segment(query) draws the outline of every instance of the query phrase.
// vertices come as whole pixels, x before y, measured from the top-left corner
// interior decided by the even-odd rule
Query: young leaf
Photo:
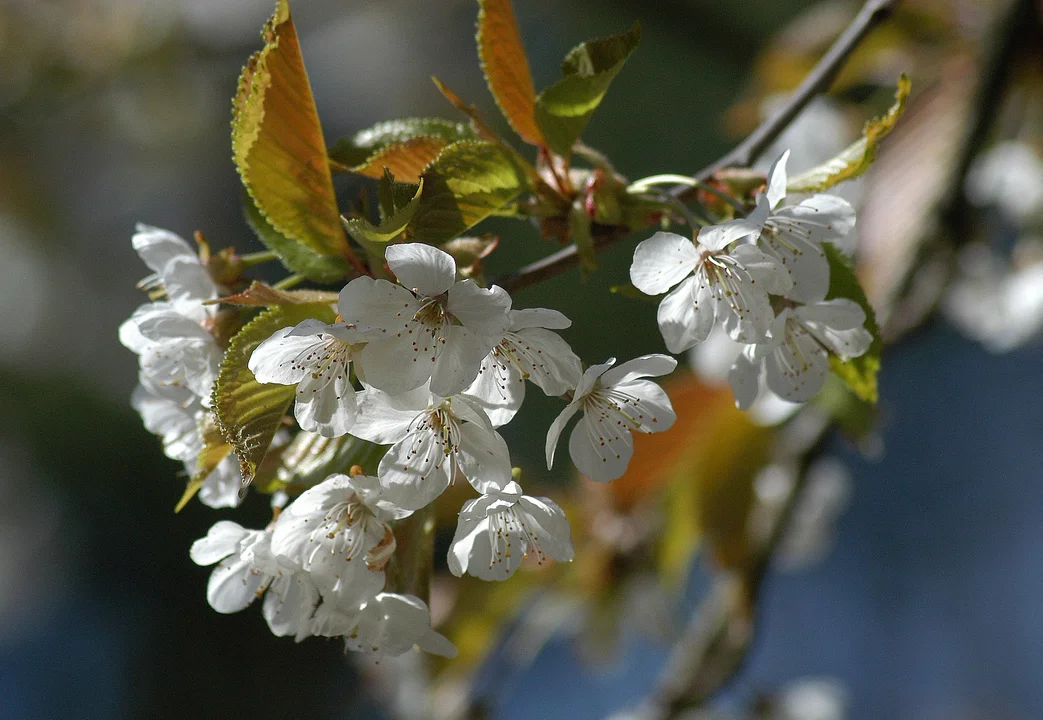
[[[527,177],[512,155],[498,144],[486,141],[461,141],[447,147],[428,167],[423,174],[424,192],[412,220],[407,229],[407,236],[415,241],[437,244],[451,239],[503,208],[520,194],[527,187]]]
[[[329,283],[344,278],[351,272],[351,268],[344,258],[339,256],[325,256],[300,243],[294,241],[276,230],[263,216],[251,198],[246,197],[244,201],[244,213],[247,223],[261,242],[268,248],[277,254],[283,265],[290,270],[316,282]]]
[[[535,118],[547,145],[557,154],[566,157],[570,155],[573,146],[582,133],[611,83],[639,42],[641,33],[639,24],[635,24],[632,29],[622,34],[581,44],[567,55],[562,66],[564,78],[540,93],[536,99]]]
[[[868,122],[863,131],[863,136],[832,159],[801,174],[791,177],[787,184],[787,192],[819,192],[829,188],[843,181],[857,177],[867,171],[874,159],[881,140],[891,132],[904,111],[907,98],[911,89],[911,82],[903,73],[899,78],[894,103],[887,113]]]
[[[846,256],[830,243],[823,243],[830,268],[830,286],[826,299],[845,298],[858,303],[866,314],[865,328],[873,337],[869,350],[861,356],[846,360],[830,355],[831,369],[851,390],[857,397],[866,402],[875,404],[878,399],[877,377],[883,345],[873,309],[869,303],[850,262]]]
[[[175,514],[180,512],[185,506],[197,493],[208,476],[232,451],[232,447],[224,438],[217,424],[216,419],[212,412],[205,414],[200,431],[203,442],[203,448],[196,460],[196,466],[183,494],[174,509]]]
[[[509,0],[479,0],[478,28],[476,37],[479,56],[487,84],[498,106],[511,126],[524,141],[530,144],[540,146],[544,145],[544,140],[535,120],[535,91],[527,57],[521,41],[516,19]]]
[[[458,272],[465,278],[473,278],[481,276],[484,258],[491,254],[499,243],[499,238],[492,235],[486,234],[478,237],[458,237],[441,245],[441,249],[451,255],[457,263]]]
[[[253,280],[248,288],[238,293],[203,303],[205,304],[216,304],[221,303],[244,306],[258,306],[267,307],[291,304],[337,303],[338,293],[313,290],[282,290],[271,286],[257,280]]]
[[[322,256],[339,256],[351,253],[340,222],[327,156],[327,151],[287,0],[278,0],[275,12],[262,33],[266,46],[251,57],[240,78],[238,90],[233,103],[232,142],[234,161],[245,186],[264,219],[290,242],[299,244]]]
[[[344,170],[363,165],[379,151],[389,146],[403,143],[419,137],[443,140],[445,145],[461,140],[475,138],[475,134],[468,125],[437,118],[409,118],[405,119],[385,121],[358,132],[350,139],[341,139],[330,149],[329,158]]]
[[[367,243],[387,243],[401,234],[415,214],[420,204],[424,185],[423,178],[417,185],[394,183],[391,174],[386,172],[381,183],[381,207],[385,218],[377,227],[362,217],[344,219],[345,228],[352,237],[363,246]],[[397,191],[404,188],[408,188],[411,196],[404,204],[400,204],[400,198],[395,197]]]
[[[336,438],[328,438],[302,430],[293,439],[281,454],[274,477],[265,485],[256,489],[269,493],[282,489],[301,491],[315,485],[336,473],[348,473],[352,465],[358,465],[369,475],[376,475],[377,467],[387,448],[346,434]]]
[[[249,359],[255,348],[279,329],[296,324],[308,318],[316,318],[331,323],[335,318],[335,314],[328,304],[284,305],[266,310],[244,326],[232,340],[222,361],[212,400],[212,404],[221,433],[238,457],[245,485],[250,483],[288,409],[295,397],[296,389],[294,385],[264,384],[257,382],[248,366]]]
[[[409,182],[416,182],[424,169],[441,151],[450,142],[443,138],[434,136],[417,136],[404,141],[385,146],[372,155],[362,164],[352,168],[353,172],[372,178],[380,178],[386,169],[399,178]]]

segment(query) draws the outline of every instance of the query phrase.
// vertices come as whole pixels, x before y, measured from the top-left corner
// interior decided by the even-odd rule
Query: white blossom
[[[376,657],[398,656],[417,647],[427,652],[451,658],[456,656],[456,649],[448,639],[431,628],[430,612],[426,604],[415,596],[384,592],[378,594],[355,612],[346,612],[343,607],[330,606],[324,601],[315,614],[314,634],[329,637],[344,636],[347,649]]]
[[[550,396],[559,396],[575,386],[582,371],[582,364],[570,347],[554,330],[569,328],[571,321],[558,311],[542,308],[509,311],[511,326],[482,362],[477,378],[462,394],[472,399],[486,412],[495,428],[505,425],[513,418],[524,400],[525,380],[530,380]]]
[[[549,558],[562,562],[572,561],[574,554],[568,521],[562,509],[548,498],[525,496],[518,482],[512,481],[501,490],[496,490],[467,502],[460,511],[456,533],[448,555],[448,566],[453,575],[460,576],[467,572],[483,580],[504,580],[514,572],[525,557],[532,556],[539,565]]]
[[[872,336],[864,327],[865,313],[857,303],[847,299],[835,299],[812,304],[786,307],[776,317],[769,340],[760,344],[748,345],[737,359],[729,375],[729,380],[739,408],[746,409],[753,403],[759,392],[761,372],[769,389],[784,399],[793,402],[805,402],[820,391],[830,370],[829,352],[844,358],[858,357],[866,352],[872,342]]]
[[[170,231],[138,223],[131,242],[142,260],[154,273],[140,281],[139,286],[150,291],[161,290],[179,313],[201,323],[216,313],[216,306],[202,304],[219,296],[218,287],[202,264],[195,250],[179,236]]]
[[[390,245],[386,251],[387,264],[402,285],[366,277],[355,278],[341,291],[338,308],[343,318],[349,322],[373,328],[380,334],[367,344],[360,355],[365,382],[388,393],[395,394],[415,389],[430,380],[431,390],[446,397],[460,392],[473,382],[485,357],[511,324],[507,314],[511,304],[511,298],[499,287],[483,289],[470,280],[456,281],[456,264],[452,256],[434,247],[417,243]]]
[[[305,491],[282,511],[276,523],[271,542],[271,553],[308,573],[327,599],[331,594],[348,607],[359,607],[383,589],[385,565],[395,549],[395,539],[387,522],[412,514],[387,502],[375,477],[335,474]]]
[[[480,494],[494,487],[503,487],[512,479],[509,454],[505,441],[495,430],[486,414],[464,395],[447,398],[434,394],[426,386],[394,397],[375,388],[367,388],[360,394],[358,419],[351,433],[362,439],[391,446],[379,464],[378,476],[386,497],[398,506],[412,510],[422,508],[439,496],[455,478],[458,470]]]
[[[248,530],[231,521],[219,521],[212,526],[206,536],[194,542],[190,550],[191,559],[199,565],[217,564],[208,581],[207,598],[210,605],[219,613],[233,613],[242,610],[264,594],[263,613],[273,633],[280,636],[293,635],[310,626],[312,615],[319,600],[319,590],[305,573],[274,556],[271,551],[272,532],[268,530]]]
[[[650,433],[667,430],[677,418],[667,395],[657,384],[644,378],[667,375],[676,368],[676,360],[666,355],[653,354],[639,357],[613,368],[615,359],[588,368],[582,376],[569,404],[550,426],[546,442],[546,453],[548,468],[552,467],[558,440],[569,420],[582,409],[583,415],[572,431],[569,444],[570,454],[577,468],[590,479],[604,482],[623,476],[633,452],[632,431]]]
[[[314,319],[308,319],[291,328],[280,329],[256,348],[247,364],[260,383],[296,384],[295,416],[302,429],[328,437],[336,437],[348,433],[355,421],[357,409],[355,390],[350,377],[351,363],[358,360],[365,342],[364,334],[354,326],[344,323],[327,324]]]
[[[667,347],[671,352],[681,352],[705,340],[718,321],[732,338],[744,342],[753,342],[764,338],[773,317],[768,295],[785,293],[791,286],[789,277],[775,258],[750,245],[740,245],[728,250],[739,238],[750,234],[749,228],[725,224],[700,230],[698,244],[674,233],[658,232],[637,246],[629,274],[636,288],[650,296],[670,291],[659,304],[658,323]]]

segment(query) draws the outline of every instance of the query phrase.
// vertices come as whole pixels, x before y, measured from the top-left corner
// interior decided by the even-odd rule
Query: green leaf
[[[587,214],[582,197],[578,198],[573,204],[570,210],[569,219],[570,238],[577,249],[581,274],[584,279],[597,269],[597,256],[591,231],[592,218]]]
[[[830,286],[826,299],[844,298],[854,301],[862,307],[866,316],[865,327],[873,337],[869,350],[861,356],[845,360],[836,356],[830,355],[831,369],[850,389],[858,398],[868,403],[875,404],[878,399],[877,375],[879,370],[883,344],[873,308],[869,303],[856,275],[849,259],[831,243],[822,243],[830,266]]]
[[[822,164],[788,179],[787,192],[821,192],[843,181],[857,177],[865,172],[873,162],[881,140],[891,132],[904,111],[907,98],[911,89],[911,82],[903,73],[899,78],[894,103],[887,113],[868,122],[863,131],[863,137],[849,146],[838,155]]]
[[[404,141],[383,147],[362,164],[350,169],[355,173],[374,178],[381,178],[384,172],[389,172],[398,177],[411,182],[418,180],[423,171],[438,155],[449,142],[442,138],[430,136],[418,136]]]
[[[502,210],[527,187],[527,177],[510,152],[493,142],[468,140],[458,142],[445,148],[423,173],[424,191],[414,216],[407,229],[407,235],[411,240],[433,244],[439,244],[455,237],[484,219]]]
[[[611,83],[639,42],[641,35],[640,27],[636,22],[632,29],[622,34],[581,44],[567,55],[562,66],[564,78],[540,93],[536,99],[536,121],[550,149],[561,156],[568,157],[594,112],[602,100]]]
[[[300,431],[283,451],[274,478],[258,490],[269,493],[284,489],[294,495],[325,480],[330,474],[347,473],[353,465],[361,466],[367,475],[376,476],[377,467],[387,448],[347,434],[336,438],[328,438],[306,431]]]
[[[279,329],[294,325],[308,318],[317,318],[326,322],[333,322],[335,314],[328,304],[310,304],[306,305],[284,305],[266,310],[248,323],[233,337],[223,359],[213,393],[212,404],[221,433],[232,448],[239,460],[245,486],[251,482],[295,396],[295,385],[265,384],[257,382],[248,366],[249,359],[255,348]]]
[[[443,146],[462,140],[475,138],[475,134],[468,125],[437,118],[408,118],[382,122],[357,133],[350,139],[340,139],[330,151],[330,158],[344,169],[368,164],[371,159],[382,149],[392,145],[404,143],[417,137],[436,138],[444,141]]]
[[[299,244],[322,256],[338,256],[349,254],[350,250],[340,222],[323,135],[287,0],[278,0],[275,12],[262,33],[266,47],[253,55],[242,73],[233,105],[232,136],[233,159],[245,186],[264,219],[289,242]]]
[[[205,305],[222,303],[243,306],[255,306],[268,307],[291,304],[337,303],[338,293],[314,290],[282,290],[271,286],[257,280],[253,280],[248,288],[237,293],[214,300],[204,302]]]
[[[379,194],[382,214],[385,219],[378,225],[374,225],[366,219],[361,217],[345,219],[344,224],[347,231],[359,244],[365,247],[366,243],[387,243],[400,235],[416,213],[421,201],[424,184],[423,178],[418,185],[395,183],[390,172],[386,172],[381,181]]]
[[[174,512],[178,514],[196,494],[208,476],[232,451],[232,446],[225,439],[219,428],[213,413],[208,411],[204,417],[200,429],[201,436],[203,440],[203,448],[196,460],[196,466],[183,494],[175,507]]]
[[[479,0],[478,28],[476,38],[482,69],[488,86],[499,108],[511,126],[526,143],[541,146],[545,143],[535,120],[535,92],[528,61],[522,42],[510,0]]]
[[[342,256],[325,256],[300,243],[288,238],[273,227],[264,217],[251,199],[247,197],[244,202],[244,213],[248,224],[262,243],[269,249],[276,253],[284,266],[293,272],[319,283],[329,283],[345,278],[351,271],[351,267]]]

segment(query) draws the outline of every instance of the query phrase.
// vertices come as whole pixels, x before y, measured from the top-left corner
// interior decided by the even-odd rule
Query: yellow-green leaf
[[[248,288],[237,293],[214,300],[205,302],[204,304],[216,304],[221,303],[245,306],[260,306],[267,307],[291,304],[337,303],[338,294],[333,292],[310,290],[284,290],[273,287],[255,279]]]
[[[248,224],[260,241],[277,255],[286,268],[311,280],[322,283],[330,283],[344,278],[351,272],[351,268],[345,258],[340,256],[327,256],[319,253],[307,246],[291,239],[276,230],[264,217],[251,198],[247,196],[244,200],[244,214]]]
[[[266,46],[251,57],[241,76],[233,105],[232,142],[234,161],[245,186],[264,219],[281,235],[323,256],[338,256],[351,253],[340,222],[327,156],[327,150],[287,0],[278,0],[275,11],[262,33]]]
[[[386,170],[381,185],[381,208],[386,218],[378,225],[374,225],[364,218],[356,218],[344,219],[345,228],[352,237],[364,247],[369,243],[386,243],[399,236],[416,213],[421,201],[424,185],[423,178],[418,185],[395,183],[390,173]],[[400,205],[404,188],[409,200]]]
[[[222,361],[212,400],[217,422],[222,434],[239,459],[245,485],[249,484],[266,453],[276,432],[294,399],[296,389],[295,385],[263,384],[258,382],[248,367],[248,361],[255,348],[279,329],[296,324],[308,318],[315,318],[328,322],[335,320],[335,313],[327,303],[283,305],[266,310],[248,323],[232,339]]]
[[[873,308],[871,306],[848,258],[830,243],[823,244],[830,267],[830,286],[826,299],[845,298],[858,303],[865,313],[866,319],[864,326],[871,334],[873,339],[868,351],[861,356],[845,360],[836,356],[830,355],[831,369],[850,389],[859,399],[874,405],[878,399],[877,375],[880,367],[883,344]]]
[[[569,156],[575,143],[579,138],[612,82],[640,41],[641,33],[639,24],[635,24],[629,31],[615,36],[587,42],[575,47],[566,57],[562,66],[564,78],[540,93],[536,99],[535,118],[548,147],[563,157]]]
[[[885,115],[875,118],[866,124],[861,138],[849,146],[838,155],[822,164],[788,179],[787,192],[820,192],[846,180],[852,179],[864,173],[873,162],[881,140],[890,133],[903,113],[911,87],[911,81],[903,73],[899,78],[894,103]]]
[[[542,146],[544,141],[535,119],[535,91],[527,57],[522,42],[510,0],[479,0],[478,28],[476,37],[480,61],[489,88],[499,108],[511,126],[524,141],[533,145]]]
[[[468,125],[437,118],[408,118],[382,122],[360,131],[349,139],[342,138],[329,150],[330,161],[335,164],[333,169],[339,171],[348,171],[357,166],[363,165],[379,151],[391,145],[404,143],[415,138],[423,137],[443,140],[445,145],[464,139],[474,139],[475,133]]]
[[[415,214],[406,231],[409,238],[417,241],[438,244],[454,238],[487,217],[501,211],[527,187],[527,177],[510,152],[494,142],[470,140],[455,143],[445,148],[423,173],[424,191]]]
[[[209,411],[204,417],[200,430],[203,443],[203,447],[197,459],[195,468],[183,494],[175,507],[175,513],[179,513],[197,493],[208,476],[232,451],[232,447],[225,439],[219,428],[213,413]]]
[[[412,138],[382,147],[362,164],[352,168],[353,172],[369,177],[380,178],[386,170],[402,181],[414,183],[419,181],[420,175],[430,162],[434,160],[449,141],[441,137],[433,136],[417,136]]]

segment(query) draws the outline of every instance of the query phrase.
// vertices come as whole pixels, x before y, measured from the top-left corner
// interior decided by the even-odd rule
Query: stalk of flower
[[[783,399],[793,402],[805,402],[820,391],[830,370],[829,357],[830,352],[842,358],[858,357],[868,351],[873,337],[864,327],[865,313],[857,303],[845,298],[803,305],[787,302],[774,320],[768,342],[746,346],[728,376],[739,409],[748,409],[757,398],[762,374],[767,387]]]
[[[360,395],[358,420],[352,431],[354,436],[379,444],[392,445],[379,463],[378,476],[385,496],[398,506],[412,510],[422,508],[437,498],[460,473],[481,493],[492,487],[503,487],[511,478],[509,454],[506,444],[482,409],[464,395],[447,398],[434,394],[427,386],[394,397],[375,388],[366,388]]]
[[[477,378],[462,394],[474,400],[487,413],[495,428],[507,424],[519,410],[524,399],[526,380],[530,380],[550,396],[559,396],[575,386],[582,371],[582,364],[569,345],[554,330],[569,328],[571,321],[560,312],[544,308],[509,310],[511,326],[482,362]]]
[[[581,410],[583,415],[572,431],[569,444],[570,454],[576,467],[590,479],[605,482],[622,477],[633,453],[632,432],[661,432],[672,426],[676,417],[669,398],[657,384],[643,378],[667,375],[676,368],[676,360],[666,355],[653,354],[638,357],[613,368],[616,359],[588,368],[581,377],[569,404],[553,422],[548,432],[546,443],[546,454],[548,469],[552,467],[559,438],[570,419]]]
[[[768,293],[782,294],[792,286],[789,276],[777,260],[751,245],[743,244],[732,247],[738,240],[750,234],[746,226],[726,224],[701,228],[697,244],[675,233],[658,232],[637,246],[630,270],[631,281],[638,290],[650,295],[657,295],[669,291],[660,303],[657,318],[667,348],[676,354],[706,340],[716,323],[721,323],[731,338],[743,342],[754,342],[765,337],[773,317]]]
[[[430,381],[432,391],[446,397],[461,392],[475,380],[482,362],[495,343],[509,328],[510,297],[500,287],[482,288],[470,280],[456,281],[456,262],[447,252],[419,243],[405,243],[388,246],[385,255],[388,265],[401,284],[365,277],[355,278],[342,289],[338,306],[340,313],[348,322],[374,329],[374,335],[361,353],[361,363],[367,383],[388,393],[395,394],[412,390]]]
[[[561,562],[572,561],[574,554],[568,521],[562,509],[548,498],[524,496],[521,486],[515,481],[511,481],[501,490],[494,490],[464,504],[460,512],[456,532],[447,558],[450,571],[458,577],[468,573],[484,580],[504,580],[511,576],[526,557],[533,557],[536,563],[542,565],[548,558]]]

